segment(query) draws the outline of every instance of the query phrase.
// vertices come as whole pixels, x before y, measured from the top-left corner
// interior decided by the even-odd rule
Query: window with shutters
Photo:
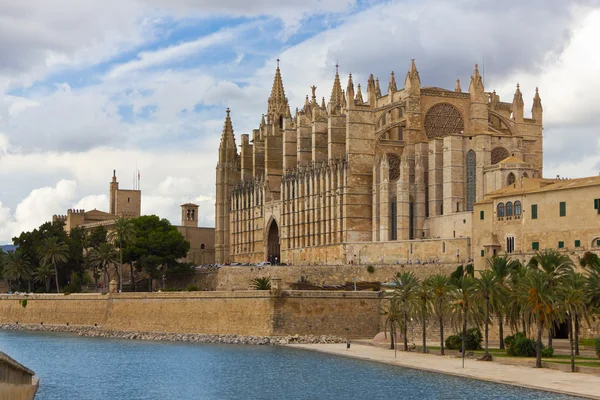
[[[537,204],[533,204],[532,206],[531,204],[531,219],[537,219],[538,217],[537,208]]]
[[[559,213],[560,217],[562,217],[566,216],[566,202],[560,202],[559,209]]]

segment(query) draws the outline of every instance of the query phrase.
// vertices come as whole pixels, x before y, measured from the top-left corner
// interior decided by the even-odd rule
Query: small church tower
[[[198,210],[199,206],[195,204],[191,203],[188,203],[181,205],[181,210],[182,214],[181,221],[181,225],[185,227],[194,227],[194,228],[198,227]]]

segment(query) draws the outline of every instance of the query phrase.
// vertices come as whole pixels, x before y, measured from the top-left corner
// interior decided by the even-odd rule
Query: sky
[[[22,231],[31,230],[70,208],[107,210],[109,182],[114,168],[122,188],[132,188],[136,169],[140,170],[143,214],[156,214],[179,224],[181,203],[198,203],[200,226],[214,226],[215,170],[218,147],[226,110],[229,106],[236,138],[256,128],[265,112],[278,57],[284,84],[292,110],[302,106],[312,84],[317,86],[317,96],[329,98],[337,62],[344,82],[349,72],[364,87],[370,73],[380,78],[384,95],[391,71],[402,78],[415,58],[423,86],[453,87],[458,77],[466,91],[475,62],[485,71],[485,90],[496,90],[503,101],[511,102],[517,83],[521,86],[528,118],[535,90],[538,85],[544,109],[544,176],[572,178],[600,173],[599,133],[600,119],[600,53],[596,47],[600,32],[600,0],[450,0],[300,0],[19,0],[0,0],[0,244],[8,243]]]

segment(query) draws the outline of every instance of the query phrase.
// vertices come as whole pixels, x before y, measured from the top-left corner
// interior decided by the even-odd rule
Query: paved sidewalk
[[[506,365],[493,362],[486,362],[469,359],[465,359],[465,369],[461,368],[462,362],[460,358],[399,351],[394,359],[394,351],[371,346],[353,344],[350,350],[346,350],[346,344],[305,344],[301,345],[288,345],[293,348],[299,348],[372,361],[464,377],[542,390],[600,400],[600,376],[580,373],[571,373],[547,369],[538,369],[522,366]]]

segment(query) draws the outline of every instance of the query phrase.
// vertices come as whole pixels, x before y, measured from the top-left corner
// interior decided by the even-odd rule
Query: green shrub
[[[450,350],[458,350],[462,349],[462,340],[460,336],[461,335],[451,335],[446,338],[445,343],[446,348]]]
[[[375,271],[374,267],[373,265],[369,265],[368,267],[367,265],[367,272],[370,273],[374,273]]]
[[[46,293],[46,292],[45,288],[41,287],[37,289],[33,292],[37,294]]]
[[[547,358],[553,357],[553,353],[554,351],[552,347],[544,347],[542,350],[541,355],[542,353],[542,357]]]
[[[483,340],[482,334],[479,328],[472,328],[467,330],[466,334],[465,347],[466,350],[478,350],[482,348],[481,344]]]
[[[506,350],[507,354],[511,356],[532,357],[536,356],[536,341],[532,339],[527,338],[524,333],[518,331],[515,335],[509,336],[505,338],[505,342]],[[548,350],[550,355],[547,357],[551,357],[553,353],[553,349]],[[542,350],[542,355],[544,354]]]
[[[23,308],[26,308],[28,303],[28,299],[21,299],[23,300],[19,300],[19,302]]]
[[[81,292],[81,279],[79,275],[75,272],[73,272],[71,276],[69,284],[65,286],[64,290],[67,292],[73,293],[77,293]]]
[[[596,354],[600,359],[600,338],[596,338],[595,341],[595,350]]]
[[[194,285],[189,285],[186,290],[190,292],[194,291],[198,291],[201,290],[197,287],[199,286]]]
[[[251,282],[251,286],[256,290],[270,290],[271,288],[271,278],[270,276],[268,277],[262,277],[254,278]]]

